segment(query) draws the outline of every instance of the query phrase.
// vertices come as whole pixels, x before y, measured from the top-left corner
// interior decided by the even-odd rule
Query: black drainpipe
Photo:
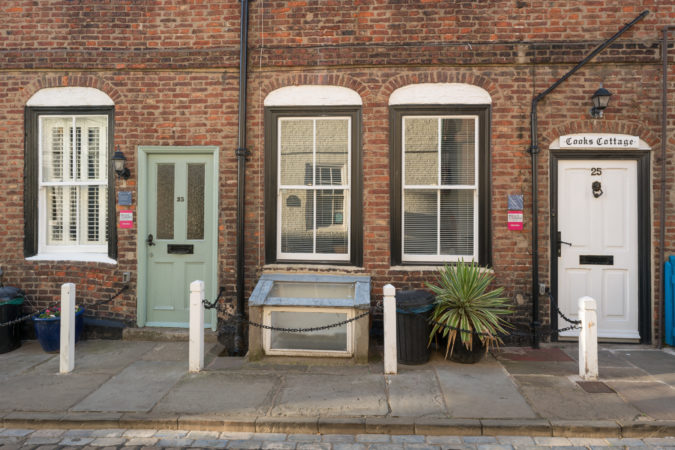
[[[529,150],[531,154],[532,174],[532,290],[532,302],[533,306],[532,317],[532,348],[539,348],[538,328],[541,324],[539,320],[539,296],[538,241],[537,178],[537,156],[540,151],[537,144],[537,108],[538,102],[551,92],[613,42],[626,31],[647,15],[649,11],[645,10],[631,22],[627,24],[617,33],[597,48],[561,78],[543,92],[537,95],[532,101],[531,118],[531,144]]]
[[[234,355],[245,355],[243,321],[246,317],[245,310],[245,259],[244,246],[245,238],[244,234],[245,224],[245,181],[246,159],[249,152],[246,146],[247,62],[248,12],[248,0],[241,0],[240,39],[240,55],[239,60],[240,64],[239,83],[238,146],[236,150],[237,162],[237,218],[236,241],[236,278],[237,312],[237,320],[234,342]]]
[[[661,175],[660,198],[660,231],[659,235],[660,261],[658,270],[660,270],[666,260],[665,253],[665,232],[666,210],[666,188],[667,134],[667,107],[668,51],[668,34],[669,30],[675,30],[675,26],[671,25],[663,27],[663,34],[661,54],[662,62],[662,100],[661,123]],[[663,315],[665,298],[665,286],[663,278],[664,274],[662,271],[662,275],[661,300],[658,304],[659,320],[659,338],[657,342],[657,347],[662,348],[665,335],[665,319]]]

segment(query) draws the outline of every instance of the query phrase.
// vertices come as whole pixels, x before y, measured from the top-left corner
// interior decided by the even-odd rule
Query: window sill
[[[432,265],[415,265],[412,264],[408,265],[399,265],[391,266],[389,270],[396,271],[406,271],[410,272],[414,271],[427,272],[436,272],[444,268],[444,264]],[[481,271],[487,271],[494,274],[494,269],[492,268],[481,267]],[[445,263],[451,265],[454,263]]]
[[[302,263],[288,263],[281,262],[277,263],[265,264],[262,269],[263,273],[288,272],[301,272],[305,271],[314,272],[332,272],[355,273],[364,273],[364,268],[351,265],[341,265]]]
[[[116,260],[109,258],[107,254],[93,253],[42,253],[25,259],[28,261],[73,261],[94,262],[114,265],[118,264]]]

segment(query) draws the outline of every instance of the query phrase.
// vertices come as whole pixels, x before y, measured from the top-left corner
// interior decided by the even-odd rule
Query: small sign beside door
[[[133,228],[133,211],[129,210],[120,210],[119,228],[125,228],[130,229],[128,228]]]
[[[508,211],[507,226],[509,230],[523,230],[523,211]]]

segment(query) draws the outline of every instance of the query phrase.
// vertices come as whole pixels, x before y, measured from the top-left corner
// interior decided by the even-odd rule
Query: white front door
[[[637,160],[559,160],[557,193],[558,211],[558,236],[552,236],[553,242],[562,241],[552,249],[558,252],[558,305],[561,312],[570,318],[578,318],[578,298],[588,296],[596,299],[598,307],[598,337],[608,339],[639,339],[638,320],[638,243]],[[560,333],[560,336],[578,336],[578,330]],[[567,322],[559,319],[559,329],[568,326]]]

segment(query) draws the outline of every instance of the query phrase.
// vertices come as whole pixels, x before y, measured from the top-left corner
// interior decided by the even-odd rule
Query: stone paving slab
[[[120,412],[133,411],[150,411],[155,405],[186,372],[187,368],[187,362],[144,361],[139,360],[127,367],[74,407],[73,411],[116,411]]]
[[[536,414],[523,398],[510,376],[504,370],[500,364],[492,358],[488,358],[476,364],[462,364],[447,362],[445,367],[439,367],[436,371],[447,408],[449,416],[455,418],[535,418]]]
[[[13,377],[22,373],[51,359],[58,359],[58,354],[45,353],[42,349],[37,341],[25,341],[19,349],[6,353],[0,354],[0,366],[2,369],[0,372],[0,382],[5,382]]]
[[[155,406],[154,411],[159,413],[168,412],[179,412],[183,415],[217,413],[245,416],[255,416],[266,412],[280,382],[280,377],[273,374],[247,374],[223,372],[204,372],[204,373],[185,375]]]
[[[152,348],[143,354],[141,359],[149,361],[186,361],[189,357],[189,342],[180,341],[178,342],[154,342]]]
[[[156,343],[150,342],[131,342],[128,344],[116,346],[111,346],[108,342],[101,340],[86,340],[78,342],[75,349],[76,358],[75,361],[75,372],[79,374],[85,374],[89,373],[114,375],[140,359],[155,346]],[[55,357],[35,368],[35,373],[59,373],[60,359],[57,353]]]
[[[615,393],[591,394],[586,392],[568,377],[556,377],[548,375],[521,375],[515,377],[521,391],[526,397],[528,402],[540,417],[548,418],[550,420],[562,419],[569,420],[591,420],[626,419],[631,420],[641,414],[639,410],[625,401]]]
[[[669,385],[661,382],[653,381],[642,381],[638,382],[630,381],[617,381],[613,380],[606,383],[617,392],[624,399],[640,411],[640,412],[653,419],[667,420],[675,417],[675,389]]]
[[[386,379],[389,395],[389,404],[391,412],[391,416],[398,417],[416,417],[430,415],[446,414],[447,413],[442,392],[440,391],[435,372],[431,370],[403,371],[394,376],[387,376]]]
[[[384,382],[384,377],[380,375],[370,374],[357,377],[344,376],[340,374],[290,374],[284,376],[279,393],[270,412],[271,416],[358,416],[362,415],[373,416],[385,416],[388,412],[388,408]]]
[[[0,383],[0,411],[65,411],[76,404],[108,380],[110,376],[102,374],[83,374],[75,373],[65,374],[51,373],[47,376],[40,373],[31,372],[12,377]]]

